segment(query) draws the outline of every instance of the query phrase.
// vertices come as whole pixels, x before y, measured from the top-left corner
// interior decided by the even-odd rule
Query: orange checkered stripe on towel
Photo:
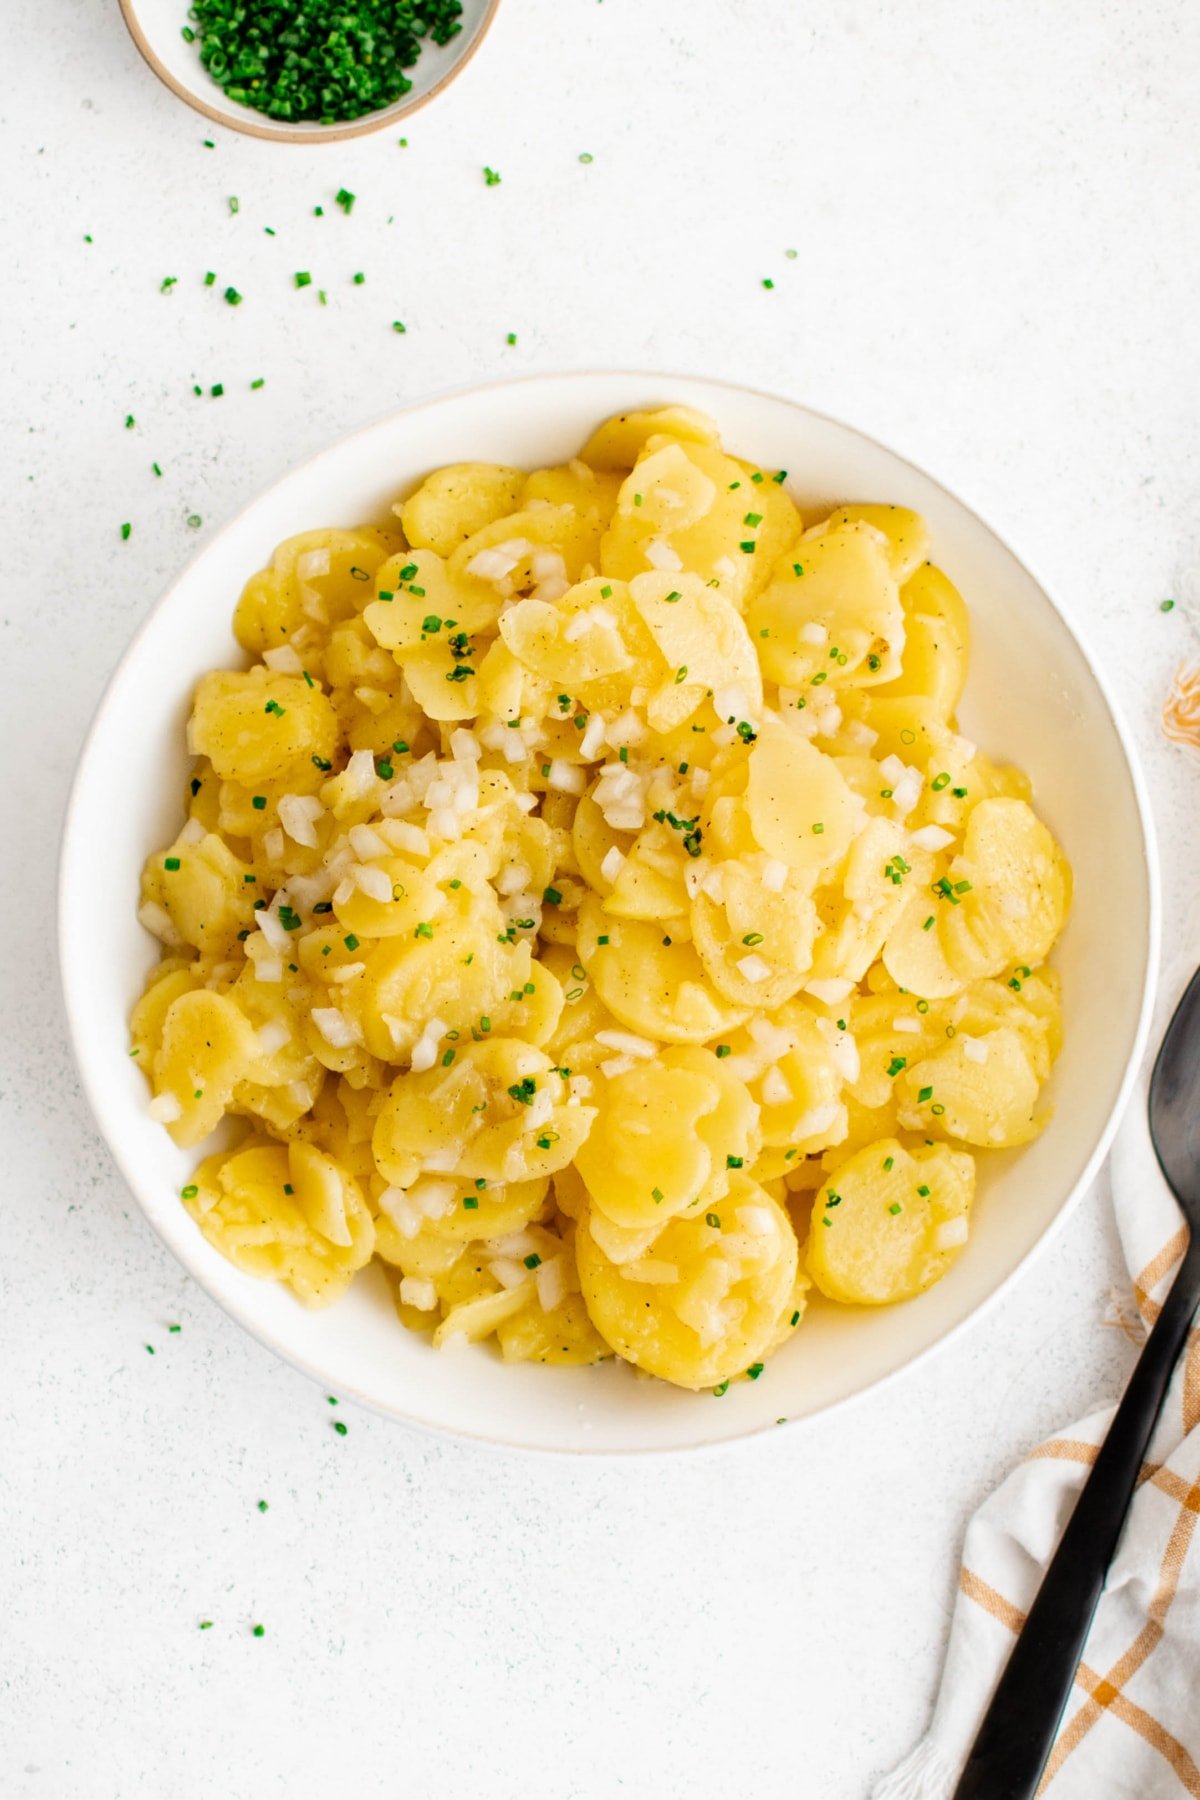
[[[1144,1666],[1163,1636],[1165,1618],[1175,1597],[1186,1556],[1200,1516],[1200,1482],[1189,1484],[1165,1466],[1147,1463],[1140,1469],[1139,1485],[1149,1482],[1176,1502],[1178,1509],[1161,1558],[1156,1586],[1145,1624],[1122,1656],[1103,1675],[1081,1661],[1074,1680],[1086,1697],[1058,1737],[1037,1792],[1044,1794],[1074,1751],[1106,1712],[1139,1734],[1170,1765],[1186,1794],[1200,1800],[1200,1769],[1187,1748],[1152,1715],[1130,1699],[1123,1689],[1137,1671]],[[1162,1308],[1152,1295],[1185,1252],[1187,1230],[1181,1229],[1143,1270],[1133,1285],[1140,1312],[1152,1324]],[[970,1568],[962,1566],[959,1585],[963,1594],[1016,1634],[1024,1623],[1025,1613]],[[1200,1330],[1190,1332],[1186,1357],[1183,1405],[1185,1433],[1200,1423]],[[1062,1438],[1047,1441],[1032,1452],[1031,1458],[1050,1458],[1090,1465],[1096,1461],[1099,1447],[1085,1441]]]

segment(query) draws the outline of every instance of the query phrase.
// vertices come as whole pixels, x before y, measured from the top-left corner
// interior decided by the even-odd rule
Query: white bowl
[[[149,67],[175,94],[211,120],[253,136],[274,141],[300,143],[336,142],[398,124],[443,90],[474,55],[491,24],[500,0],[462,0],[461,30],[443,47],[426,40],[416,64],[407,73],[412,89],[390,105],[353,120],[325,125],[315,121],[281,121],[229,99],[201,64],[198,39],[190,43],[183,38],[190,0],[120,0],[121,12],[135,44]]]
[[[335,1392],[417,1425],[494,1443],[570,1452],[662,1451],[717,1443],[806,1418],[864,1392],[940,1343],[1000,1293],[1085,1188],[1106,1150],[1144,1042],[1157,949],[1158,906],[1148,807],[1131,748],[1102,679],[1043,587],[980,518],[928,475],[861,433],[785,400],[706,380],[628,373],[537,376],[437,398],[358,431],[294,470],[252,503],[199,554],[144,622],[107,690],[83,750],[64,829],[60,876],[60,956],[69,1022],[87,1095],[116,1161],[155,1229],[212,1296],[262,1341]],[[287,535],[325,524],[347,526],[386,515],[390,502],[435,465],[468,457],[532,467],[571,456],[597,421],[618,410],[673,402],[710,411],[733,450],[790,470],[789,487],[802,503],[871,498],[915,506],[929,520],[936,558],[969,599],[975,644],[961,724],[970,737],[1031,773],[1040,810],[1065,847],[1075,872],[1075,907],[1056,960],[1064,978],[1066,1043],[1050,1089],[1056,1117],[1042,1138],[1020,1151],[983,1157],[971,1244],[944,1281],[921,1298],[895,1308],[851,1310],[816,1301],[800,1330],[757,1383],[737,1383],[720,1399],[638,1379],[624,1364],[578,1370],[503,1364],[487,1350],[440,1354],[397,1324],[379,1271],[367,1271],[338,1306],[309,1313],[284,1289],[238,1272],[206,1242],[177,1197],[196,1160],[148,1118],[144,1078],[127,1053],[127,1015],[159,950],[134,917],[142,859],[175,833],[187,763],[183,733],[194,683],[204,670],[241,661],[229,622],[242,583]]]

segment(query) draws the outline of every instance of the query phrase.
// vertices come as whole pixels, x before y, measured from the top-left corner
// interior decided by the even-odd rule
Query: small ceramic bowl
[[[704,379],[634,373],[539,375],[443,396],[377,421],[289,471],[209,542],[147,617],[106,692],[83,750],[64,829],[59,888],[59,948],[68,1019],[86,1093],[115,1160],[155,1229],[212,1296],[263,1342],[343,1398],[356,1398],[412,1424],[494,1444],[579,1453],[667,1451],[716,1444],[809,1418],[877,1385],[952,1336],[998,1296],[1061,1223],[1104,1157],[1144,1045],[1157,951],[1158,897],[1149,809],[1128,738],[1100,674],[1045,588],[974,511],[928,475],[862,433],[787,400]],[[1055,1115],[1042,1137],[1022,1148],[981,1157],[970,1244],[941,1283],[910,1303],[876,1309],[840,1307],[814,1296],[802,1327],[755,1382],[735,1382],[721,1399],[639,1379],[620,1362],[580,1369],[504,1363],[487,1348],[441,1353],[398,1324],[382,1274],[374,1266],[328,1311],[307,1312],[287,1289],[234,1269],[204,1238],[178,1197],[200,1154],[180,1151],[149,1114],[146,1082],[128,1053],[128,1014],[161,950],[135,917],[142,861],[177,830],[188,769],[184,729],[197,679],[209,669],[244,665],[229,622],[240,587],[287,535],[389,517],[388,505],[441,463],[475,458],[531,468],[567,459],[607,414],[674,403],[710,412],[731,451],[789,470],[788,489],[811,518],[838,501],[876,499],[917,508],[929,521],[935,558],[969,601],[973,644],[961,729],[997,758],[1015,761],[1031,776],[1039,809],[1064,847],[1076,878],[1072,914],[1054,960],[1063,977],[1065,1044],[1047,1091]]]
[[[416,64],[407,73],[413,87],[391,105],[352,120],[330,123],[281,121],[229,99],[201,65],[198,42],[186,42],[182,31],[188,24],[188,0],[119,0],[122,14],[135,44],[148,65],[174,93],[207,118],[241,132],[267,140],[303,144],[341,141],[398,124],[443,91],[474,55],[492,23],[500,0],[462,0],[461,31],[443,47],[425,41]]]

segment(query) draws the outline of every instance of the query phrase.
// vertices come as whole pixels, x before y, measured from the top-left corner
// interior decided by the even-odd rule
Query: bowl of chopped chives
[[[121,12],[135,44],[147,64],[171,91],[212,121],[266,140],[297,143],[339,141],[396,124],[443,91],[473,56],[489,29],[500,0],[254,0],[120,0]]]

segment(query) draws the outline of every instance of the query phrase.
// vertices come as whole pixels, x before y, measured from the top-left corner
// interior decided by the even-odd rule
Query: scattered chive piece
[[[154,1355],[155,1351],[153,1346],[147,1343],[144,1347],[148,1354]]]
[[[180,857],[175,856],[171,856],[164,859],[164,869],[170,872],[174,872],[179,870],[181,865]]]
[[[763,1362],[756,1362],[749,1366],[746,1371],[747,1377],[751,1380],[757,1380],[763,1372],[764,1366]]]
[[[661,1204],[664,1198],[663,1192],[656,1187],[651,1190],[653,1199],[656,1204]]]
[[[918,1102],[923,1103],[931,1099],[933,1094],[933,1088],[929,1086],[919,1090],[918,1097]]]
[[[890,1204],[888,1209],[890,1214],[896,1215],[902,1212],[902,1205],[896,1201]]]
[[[358,948],[360,940],[352,933],[345,936],[344,941],[345,948],[351,952]]]
[[[356,272],[352,277],[354,285],[363,285],[365,282],[365,273],[361,272]]]
[[[507,335],[506,341],[509,346],[515,346],[518,341],[516,333],[510,331]]]
[[[896,1055],[889,1064],[887,1070],[887,1074],[893,1078],[901,1072],[906,1065],[907,1059]]]
[[[243,296],[234,287],[230,286],[224,290],[224,297],[228,304],[232,306],[236,306],[242,303]]]
[[[727,1169],[741,1169],[744,1165],[744,1157],[736,1156],[727,1153],[726,1162]]]
[[[126,521],[120,528],[120,534],[123,541],[128,541],[132,531],[132,525]]]
[[[161,478],[163,471],[157,462],[153,462],[151,466],[155,476]]]
[[[201,1620],[198,1625],[198,1629],[203,1630],[208,1630],[212,1628],[213,1624],[212,1620]]]
[[[923,923],[922,929],[928,931],[934,926],[935,920],[934,916],[930,915]]]
[[[586,165],[591,164],[594,160],[593,154],[589,152],[581,152],[578,157],[579,162]]]
[[[540,1265],[542,1259],[538,1253],[533,1252],[523,1258],[524,1265],[527,1269],[534,1270]]]
[[[340,1420],[333,1421],[333,1428],[338,1435],[344,1437],[347,1433],[347,1427],[344,1422]],[[337,1402],[331,1402],[333,1405]]]
[[[239,213],[240,209],[240,204],[237,196],[230,196],[228,202],[229,210],[231,214],[235,215]]]
[[[262,1638],[265,1634],[265,1630],[264,1626],[260,1624],[255,1624],[252,1630],[252,1635],[256,1638]]]
[[[352,212],[356,198],[355,194],[343,187],[335,195],[335,202],[347,216]]]
[[[894,1165],[894,1157],[888,1156],[884,1161],[882,1166],[885,1171],[890,1171]]]
[[[763,934],[758,932],[751,932],[743,936],[742,943],[748,947],[753,947],[763,942]]]
[[[774,283],[772,279],[768,278],[763,278],[762,283],[763,288],[769,290],[774,288]]]
[[[719,1215],[711,1211],[705,1214],[705,1221],[708,1226],[713,1229],[720,1229],[721,1223]]]
[[[224,392],[223,384],[217,383],[211,387],[211,397],[219,397],[223,396]]]
[[[726,1380],[713,1388],[712,1392],[715,1397],[721,1397],[727,1392],[730,1381]]]
[[[294,276],[294,284],[297,289],[303,288],[311,285],[312,277],[310,272],[296,272]]]
[[[929,1197],[931,1191],[928,1185],[918,1185],[917,1192],[921,1198]]]
[[[936,776],[931,782],[931,786],[934,791],[941,791],[950,784],[951,777],[948,772],[943,771]]]
[[[252,807],[256,810],[265,810],[267,803],[266,796],[260,795],[256,795],[252,797]]]
[[[134,428],[136,422],[134,416],[131,414],[126,416],[125,421],[125,428],[130,429]]]
[[[160,286],[160,292],[165,293],[170,291],[177,283],[177,278],[172,276],[164,278]]]
[[[483,174],[486,185],[490,187],[501,184],[501,177],[499,172],[489,167],[485,166],[483,170]]]
[[[181,1197],[188,1199],[197,1197],[199,1191],[197,1184],[189,1184],[181,1189]]]
[[[548,887],[544,889],[543,900],[546,904],[557,906],[561,904],[562,898],[561,892],[553,887]]]
[[[716,1046],[715,1054],[720,1060],[732,1054],[732,1046],[723,1043]]]
[[[216,279],[215,271],[209,270],[204,277],[204,286],[211,287],[215,285]]]
[[[1175,603],[1174,598],[1165,598],[1160,604],[1160,611],[1164,613],[1169,613],[1174,609]]]
[[[264,1513],[269,1510],[268,1503],[265,1499],[260,1499],[257,1503],[257,1509],[260,1513]]]
[[[192,514],[187,517],[186,524],[193,529],[198,529],[202,524],[202,519],[200,515]]]
[[[393,332],[400,334],[405,334],[407,329],[405,324],[399,321],[393,321],[392,326]]]
[[[173,1323],[168,1326],[169,1333],[174,1334],[180,1333],[182,1329],[181,1325],[177,1323]]]

